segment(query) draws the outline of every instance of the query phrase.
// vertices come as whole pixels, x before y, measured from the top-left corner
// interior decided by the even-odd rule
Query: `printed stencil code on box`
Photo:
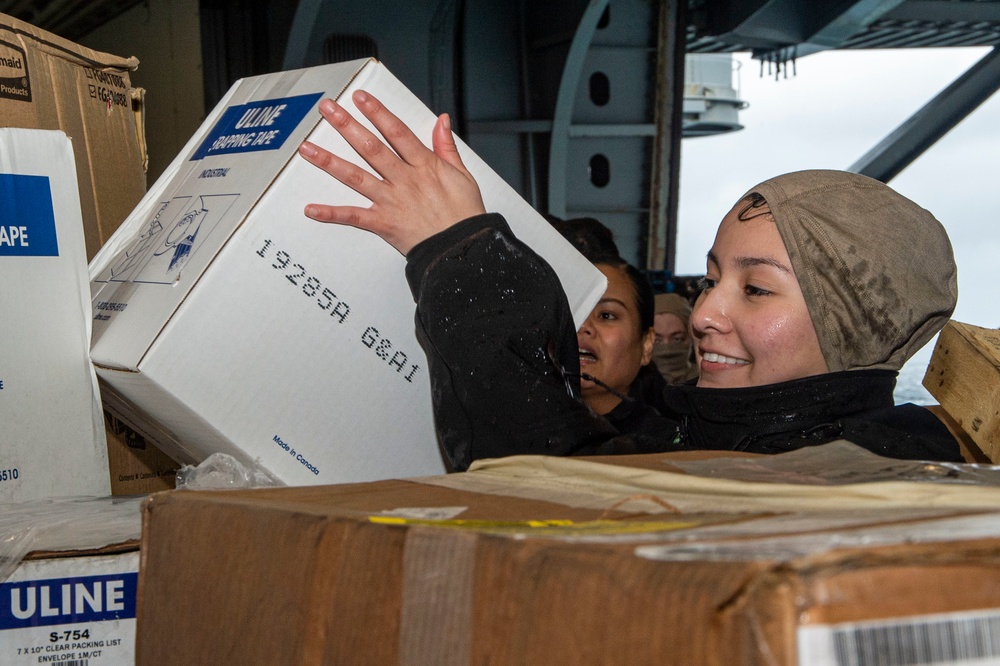
[[[318,278],[310,273],[303,264],[294,262],[290,254],[283,250],[272,249],[273,243],[270,239],[265,239],[261,248],[254,253],[263,259],[273,259],[269,266],[282,274],[290,284],[298,288],[303,295],[314,300],[319,309],[324,311],[339,324],[344,324],[351,313],[351,307],[341,299]],[[361,344],[372,351],[378,359],[382,361],[399,376],[411,385],[419,370],[420,366],[410,360],[411,356],[399,349],[394,349],[391,341],[383,336],[375,326],[366,326],[359,338]]]

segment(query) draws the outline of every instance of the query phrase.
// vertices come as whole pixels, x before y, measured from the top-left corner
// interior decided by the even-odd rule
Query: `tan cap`
[[[654,314],[659,314],[666,313],[673,314],[680,318],[686,327],[688,324],[692,310],[690,303],[681,295],[674,293],[661,293],[654,296]]]
[[[826,361],[830,371],[869,368],[899,369],[908,358],[928,342],[948,321],[957,303],[957,270],[947,232],[932,214],[877,180],[856,174],[838,171],[813,170],[790,173],[766,181],[751,189],[765,198],[787,250],[801,288]]]

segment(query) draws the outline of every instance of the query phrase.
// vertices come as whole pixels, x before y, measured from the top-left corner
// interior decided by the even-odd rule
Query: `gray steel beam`
[[[1000,48],[995,48],[985,56],[851,166],[847,170],[877,179],[883,182],[888,182],[910,164],[1000,88]]]
[[[680,172],[680,155],[681,147],[686,46],[687,0],[661,0],[658,33],[658,46],[655,118],[656,132],[653,142],[653,171],[651,175],[650,210],[646,242],[646,268],[674,273],[675,265]]]

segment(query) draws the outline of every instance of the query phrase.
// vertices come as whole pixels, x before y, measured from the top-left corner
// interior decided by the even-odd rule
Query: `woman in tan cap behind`
[[[652,360],[656,367],[667,383],[672,384],[685,383],[698,377],[698,370],[693,358],[693,348],[689,328],[692,307],[686,298],[676,293],[662,293],[656,295],[654,301],[654,340]]]
[[[663,391],[671,423],[656,434],[620,432],[579,400],[579,348],[565,295],[552,268],[513,235],[502,216],[486,213],[476,182],[461,161],[446,114],[438,119],[429,149],[373,97],[356,91],[352,100],[383,136],[391,137],[392,151],[330,99],[320,103],[321,113],[382,178],[307,142],[299,154],[373,202],[371,208],[309,204],[304,213],[315,220],[352,225],[378,234],[407,257],[406,275],[416,300],[417,335],[427,355],[439,439],[455,470],[465,469],[474,459],[517,454],[579,455],[707,448],[772,453],[845,439],[884,456],[907,459],[961,461],[958,443],[934,415],[919,406],[892,404],[897,369],[944,326],[956,303],[956,271],[948,236],[932,215],[879,181],[839,171],[809,171],[783,175],[752,188],[723,219],[709,256],[705,287],[691,315],[700,373],[697,385],[672,385]]]

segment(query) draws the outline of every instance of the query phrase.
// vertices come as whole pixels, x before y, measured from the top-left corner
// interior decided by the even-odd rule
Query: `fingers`
[[[373,124],[389,145],[404,161],[413,166],[421,166],[427,162],[430,152],[427,148],[414,134],[410,128],[391,112],[374,96],[364,91],[359,90],[353,93],[352,98],[359,111]]]
[[[476,180],[462,163],[446,114],[440,117],[434,127],[431,138],[433,150],[426,147],[407,126],[369,94],[357,91],[354,96],[355,103],[389,145],[350,116],[348,112],[331,100],[321,101],[320,110],[324,117],[374,170],[377,175],[308,141],[300,145],[299,152],[308,161],[369,200],[371,207],[341,206],[310,203],[303,212],[312,219],[363,228],[380,236],[404,255],[416,244],[462,220],[486,212]]]
[[[339,181],[370,200],[375,196],[375,189],[382,183],[379,179],[360,167],[310,142],[306,141],[299,145],[298,151],[307,161],[320,168]]]
[[[399,157],[390,150],[382,140],[360,123],[340,105],[331,99],[325,99],[320,102],[319,110],[325,119],[377,173],[384,177],[391,177],[401,165]],[[392,115],[383,109],[383,114],[379,120],[384,120],[385,114]]]
[[[454,136],[452,132],[450,118],[449,114],[443,114],[439,116],[432,133],[432,144],[434,153],[439,157],[461,172],[465,174],[469,173],[462,160],[454,140]]]
[[[320,222],[339,224],[363,229],[384,237],[389,232],[381,224],[377,216],[372,213],[370,209],[348,206],[334,206],[318,204],[310,204],[305,207],[304,212],[307,217]]]

